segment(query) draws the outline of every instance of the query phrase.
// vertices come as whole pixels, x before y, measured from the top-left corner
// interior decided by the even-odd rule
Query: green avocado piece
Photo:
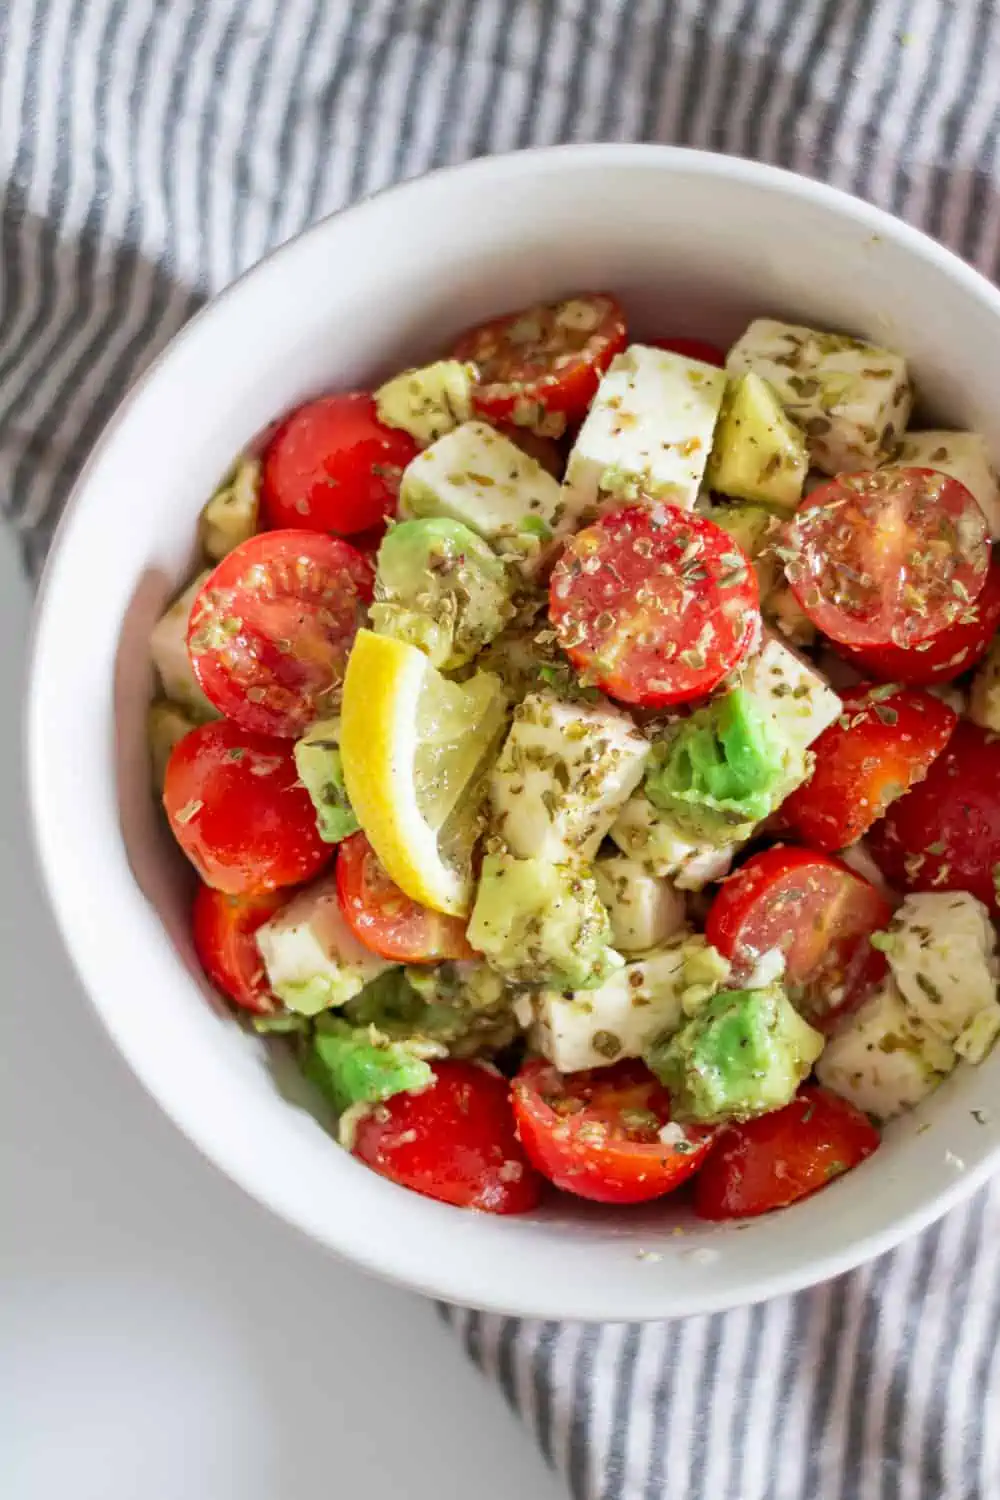
[[[432,1084],[434,1074],[428,1063],[401,1044],[381,1036],[372,1028],[353,1028],[345,1022],[330,1019],[317,1029],[303,1065],[305,1073],[340,1113],[358,1104],[376,1104],[402,1092],[418,1092]]]
[[[472,415],[472,396],[477,375],[475,366],[454,360],[442,360],[423,367],[410,369],[384,383],[375,393],[379,419],[387,425],[405,430],[424,448],[462,423],[469,421]]]
[[[772,505],[785,512],[792,511],[799,502],[810,463],[805,434],[787,415],[775,390],[762,377],[752,371],[730,380],[717,425],[713,447],[706,470],[707,486],[738,499]]]
[[[512,982],[556,989],[581,989],[599,987],[625,961],[612,947],[610,919],[590,873],[571,864],[553,864],[537,859],[518,859],[503,852],[486,855],[468,930],[469,943],[484,955],[491,965]]]
[[[350,805],[344,780],[339,743],[340,721],[337,717],[316,722],[294,746],[294,755],[298,775],[314,805],[318,832],[325,842],[335,844],[357,831],[360,826]]]
[[[657,752],[645,779],[645,792],[652,804],[675,821],[679,830],[700,837],[718,838],[723,832],[735,840],[744,837],[780,803],[796,775],[804,779],[803,753],[787,745],[744,689],[736,689],[702,707],[678,725]]]
[[[461,522],[444,517],[405,521],[392,528],[382,543],[378,555],[372,623],[377,633],[393,636],[423,650],[437,668],[450,671],[468,663],[498,635],[513,615],[513,578],[509,569],[482,538]]]
[[[342,1016],[354,1026],[373,1027],[392,1041],[405,1045],[419,1055],[469,1055],[496,1050],[512,1041],[517,1029],[511,1007],[511,996],[501,978],[482,961],[462,961],[390,970],[377,978],[343,1008]]]
[[[729,500],[702,498],[695,508],[728,534],[752,561],[757,576],[760,595],[762,600],[768,597],[781,577],[781,566],[773,547],[780,535],[781,522],[776,514],[763,505]]]
[[[790,1102],[824,1047],[824,1038],[798,1015],[779,984],[756,990],[722,990],[706,1002],[686,1024],[668,1039],[652,1044],[645,1061],[670,1093],[675,1118],[709,1124],[743,1120],[779,1109]]]

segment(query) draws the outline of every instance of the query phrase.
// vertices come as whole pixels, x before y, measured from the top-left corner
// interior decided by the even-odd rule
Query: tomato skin
[[[791,794],[781,808],[785,820],[810,846],[830,853],[856,842],[883,814],[889,803],[926,775],[936,756],[943,750],[959,719],[954,710],[929,693],[906,688],[890,691],[865,685],[841,694],[845,713],[810,746],[816,763],[810,780]]]
[[[697,338],[679,337],[656,338],[648,341],[649,346],[667,351],[689,359],[712,365],[724,369],[727,356],[723,350],[711,342]]]
[[[344,917],[359,941],[376,954],[405,963],[434,963],[446,960],[469,960],[477,956],[466,938],[466,920],[436,912],[413,901],[388,876],[363,832],[357,832],[339,844],[336,868],[337,895]]]
[[[732,962],[731,984],[739,985],[749,978],[760,955],[777,947],[786,957],[785,982],[809,1022],[823,1031],[862,1000],[886,973],[886,957],[868,942],[871,933],[887,925],[893,909],[873,885],[830,856],[800,847],[777,845],[756,854],[724,881],[709,911],[705,925],[705,938]]]
[[[206,884],[231,896],[248,896],[309,880],[328,863],[333,849],[319,838],[312,801],[299,781],[290,743],[250,733],[223,719],[193,729],[175,746],[167,766],[162,801],[175,838]]]
[[[315,720],[336,709],[351,646],[372,595],[374,565],[343,540],[316,532],[288,530],[258,534],[233,550],[207,577],[192,606],[187,639],[193,672],[206,695],[219,711],[251,732],[297,738]]]
[[[653,507],[631,505],[609,512],[568,540],[550,578],[549,614],[560,644],[577,667],[615,699],[647,708],[660,708],[706,696],[738,665],[760,633],[758,580],[749,559],[724,531],[707,518],[664,504]]]
[[[303,528],[347,537],[375,526],[395,514],[402,471],[420,450],[409,433],[380,422],[374,397],[366,391],[320,397],[303,405],[287,416],[272,436],[263,455],[261,494],[262,514],[265,526],[271,529]]]
[[[816,1085],[805,1085],[790,1104],[778,1111],[721,1130],[694,1185],[694,1210],[699,1217],[714,1221],[754,1217],[786,1206],[814,1193],[874,1153],[880,1143],[879,1133],[866,1116],[845,1100]]]
[[[202,883],[196,895],[192,912],[192,935],[199,962],[213,986],[235,1005],[258,1014],[270,1014],[282,1008],[269,991],[266,974],[254,937],[256,930],[273,916],[290,898],[285,891],[273,891],[252,896],[230,896]]]
[[[456,342],[451,357],[477,365],[479,380],[473,396],[474,407],[484,419],[495,424],[511,422],[552,436],[552,418],[562,419],[558,426],[582,420],[612,359],[626,347],[627,333],[624,313],[614,297],[596,293],[549,304],[542,304],[491,320],[465,332]],[[563,309],[588,304],[593,311],[592,327],[583,329],[561,322]]]
[[[838,476],[803,499],[785,528],[784,539],[785,572],[798,603],[816,627],[833,641],[852,648],[913,647],[931,640],[955,622],[982,593],[990,561],[990,538],[985,516],[972,494],[957,481],[929,468],[891,467]]]
[[[670,1121],[670,1096],[642,1063],[631,1060],[577,1074],[562,1075],[544,1059],[527,1060],[514,1080],[512,1095],[519,1137],[532,1164],[561,1190],[594,1201],[618,1204],[649,1202],[673,1190],[697,1172],[708,1151],[715,1132],[711,1127],[685,1127],[684,1149],[658,1141],[656,1131]],[[650,1116],[649,1124],[637,1127],[628,1125],[629,1110]]]
[[[419,1094],[397,1094],[358,1121],[352,1153],[381,1175],[420,1194],[452,1205],[500,1214],[527,1213],[539,1204],[543,1185],[516,1138],[507,1080],[476,1063],[452,1059],[434,1063],[435,1084]]]
[[[1000,738],[961,718],[949,741],[928,772],[926,778],[890,807],[884,819],[874,826],[866,842],[875,861],[891,884],[904,891],[950,890],[971,892],[996,913],[1000,913],[993,873],[1000,862]]]
[[[986,655],[992,640],[1000,627],[1000,559],[993,557],[980,597],[955,621],[926,643],[910,649],[891,644],[869,649],[855,648],[835,644],[835,650],[867,676],[881,681],[902,683],[917,686],[950,681],[972,668]]]

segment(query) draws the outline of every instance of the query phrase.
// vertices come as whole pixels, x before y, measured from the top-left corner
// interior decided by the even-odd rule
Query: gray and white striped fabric
[[[304,224],[393,180],[478,154],[555,141],[645,139],[702,146],[778,162],[857,192],[926,227],[995,278],[1000,276],[1000,0],[341,0],[8,0],[0,6],[0,188],[3,192],[0,321],[0,500],[35,571],[72,478],[122,392],[204,299]],[[501,1384],[577,1497],[647,1500],[998,1500],[1000,1487],[1000,1190],[993,1189],[910,1245],[818,1290],[747,1311],[652,1326],[563,1327],[449,1312],[471,1356]]]

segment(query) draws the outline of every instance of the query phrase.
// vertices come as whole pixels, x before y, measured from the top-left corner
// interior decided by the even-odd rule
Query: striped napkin
[[[9,0],[0,7],[0,190],[3,194],[0,320],[0,501],[35,572],[72,479],[123,391],[201,302],[278,243],[318,217],[391,181],[474,155],[544,142],[641,139],[694,145],[773,161],[851,189],[924,226],[995,278],[1000,269],[1000,0],[280,0]],[[1000,1491],[1000,1191],[994,1188],[904,1248],[820,1289],[749,1310],[644,1327],[538,1324],[445,1310],[472,1358],[499,1383],[579,1500],[996,1500]]]

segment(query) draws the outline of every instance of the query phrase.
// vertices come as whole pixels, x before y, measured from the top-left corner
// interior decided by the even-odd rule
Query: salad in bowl
[[[844,334],[757,318],[728,351],[688,339],[633,340],[614,295],[584,293],[496,318],[375,390],[325,393],[284,415],[204,506],[198,534],[204,565],[151,632],[159,692],[148,713],[154,776],[173,835],[200,878],[191,918],[195,947],[209,981],[259,1031],[278,1036],[337,1115],[339,1142],[379,1174],[441,1202],[503,1214],[531,1212],[550,1191],[620,1206],[652,1201],[687,1185],[704,1220],[751,1218],[813,1194],[878,1151],[882,1124],[919,1103],[952,1071],[981,1062],[1000,1035],[995,919],[1000,861],[1000,566],[990,555],[1000,528],[1000,489],[980,435],[911,427],[913,394],[904,356]]]

